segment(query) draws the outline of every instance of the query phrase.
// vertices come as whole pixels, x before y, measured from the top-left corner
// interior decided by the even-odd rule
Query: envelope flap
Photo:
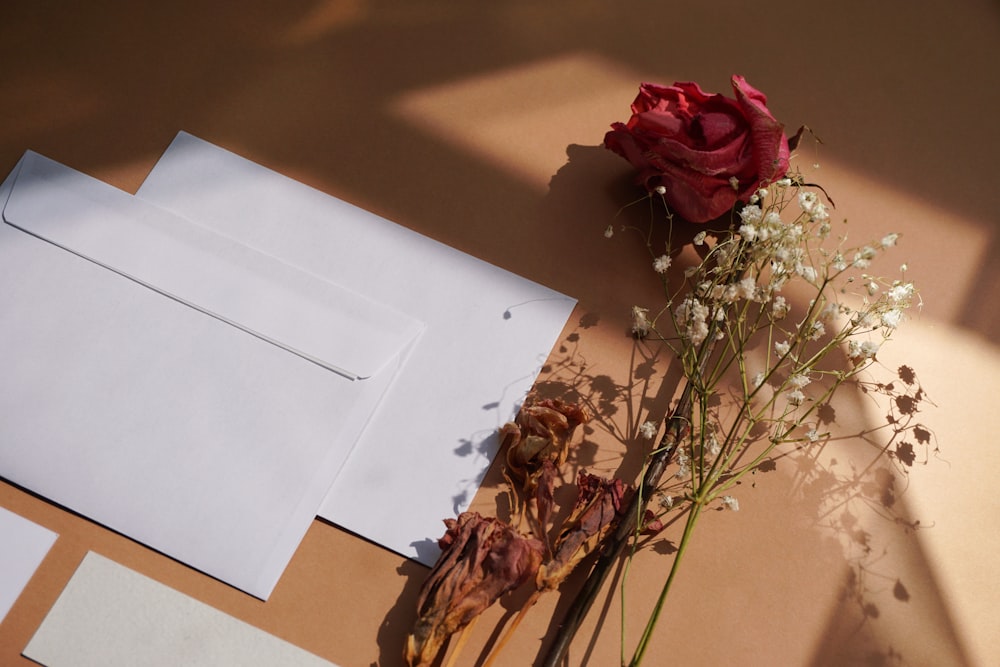
[[[145,286],[166,298],[171,298],[354,380],[371,377],[404,350],[423,331],[423,323],[383,304],[297,268],[30,151],[15,168],[16,177],[3,210],[3,221],[29,234]]]

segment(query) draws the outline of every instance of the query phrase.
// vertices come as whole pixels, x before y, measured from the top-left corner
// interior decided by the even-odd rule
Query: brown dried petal
[[[500,447],[508,452],[512,449],[517,448],[521,439],[521,429],[515,422],[509,422],[502,427],[499,434]]]
[[[526,403],[520,411],[514,424],[507,424],[501,432],[503,442],[507,445],[507,463],[512,473],[523,479],[539,469],[544,461],[551,461],[558,466],[565,462],[569,438],[577,426],[587,423],[590,419],[589,413],[579,405],[555,399],[546,399]],[[513,428],[519,429],[518,438],[513,435]]]
[[[431,663],[448,637],[465,626],[505,593],[521,585],[536,573],[543,556],[544,547],[539,541],[520,536],[508,525],[494,518],[484,518],[476,512],[465,512],[456,519],[445,520],[447,531],[439,542],[443,552],[422,586],[418,599],[418,619],[413,631],[407,639],[405,655],[408,664],[414,667]]]
[[[548,542],[548,527],[554,506],[554,496],[555,482],[559,471],[551,461],[545,461],[539,469],[531,475],[525,483],[525,494],[528,498],[529,508],[528,516],[532,531],[536,537],[546,543]]]
[[[536,583],[539,590],[554,589],[568,576],[580,561],[599,547],[601,542],[615,524],[621,513],[626,486],[620,479],[607,479],[581,471],[578,480],[578,496],[572,512],[565,522],[555,543],[553,558],[539,568]]]

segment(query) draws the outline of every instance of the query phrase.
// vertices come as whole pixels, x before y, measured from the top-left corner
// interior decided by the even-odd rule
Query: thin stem
[[[701,382],[715,349],[715,335],[719,326],[718,320],[713,319],[706,337],[691,355],[691,359],[681,358],[686,382],[677,406],[666,422],[666,427],[658,448],[650,457],[638,491],[632,495],[628,505],[614,531],[607,540],[588,578],[568,609],[558,633],[543,662],[542,667],[556,667],[563,657],[608,575],[627,544],[635,537],[648,502],[659,487],[661,479],[677,448],[690,432],[693,391],[704,391]],[[743,268],[732,270],[727,276],[726,282],[736,282],[742,277]],[[635,517],[635,524],[627,518]]]
[[[467,642],[472,631],[480,617],[476,616],[463,628],[459,636],[458,641],[447,661],[444,667],[453,667]]]
[[[521,608],[509,627],[505,631],[503,636],[496,646],[491,650],[483,667],[491,667],[497,657],[512,637],[514,632],[528,612],[533,607],[540,597],[541,591],[536,590]]]
[[[681,560],[687,549],[697,521],[702,509],[702,504],[697,502],[692,505],[676,554],[669,573],[632,658],[629,663],[630,667],[637,667],[641,662],[646,651],[653,632],[657,623],[671,586],[679,567]]]

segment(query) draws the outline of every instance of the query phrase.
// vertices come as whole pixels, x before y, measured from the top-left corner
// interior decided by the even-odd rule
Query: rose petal
[[[737,200],[746,201],[761,184],[780,178],[788,170],[789,148],[783,127],[767,109],[765,96],[739,76],[732,76],[735,99],[705,92],[694,82],[675,83],[671,86],[643,83],[632,105],[632,115],[627,123],[614,123],[605,137],[605,146],[628,160],[638,170],[638,181],[651,191],[661,185],[667,190],[663,198],[676,214],[691,222],[706,222],[729,212]],[[738,183],[735,190],[730,182],[734,177]]]

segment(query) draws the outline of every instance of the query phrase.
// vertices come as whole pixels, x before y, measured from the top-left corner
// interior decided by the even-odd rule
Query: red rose
[[[751,86],[740,76],[732,76],[735,100],[719,94],[706,94],[695,82],[677,83],[668,87],[644,82],[632,107],[633,114],[627,124],[615,123],[605,137],[605,146],[625,158],[639,170],[638,179],[650,192],[662,185],[666,202],[678,215],[691,222],[705,222],[723,215],[739,200],[745,202],[763,184],[781,178],[788,170],[789,144],[783,128],[766,107],[766,96]]]

